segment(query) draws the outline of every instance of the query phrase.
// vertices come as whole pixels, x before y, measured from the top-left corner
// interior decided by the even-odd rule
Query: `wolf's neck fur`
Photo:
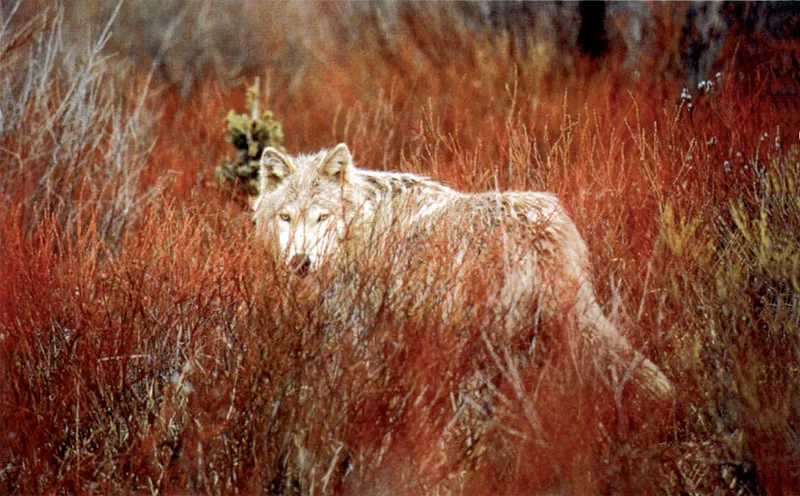
[[[437,196],[460,196],[459,192],[442,184],[425,177],[409,173],[375,171],[356,168],[354,177],[368,189],[371,199],[377,201],[390,201],[402,196],[406,193],[412,192],[416,195],[428,193]]]

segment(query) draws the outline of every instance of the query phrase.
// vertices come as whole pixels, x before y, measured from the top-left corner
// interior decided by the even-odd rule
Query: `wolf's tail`
[[[601,312],[598,305],[594,303],[591,308],[589,321],[584,320],[584,338],[590,349],[599,352],[600,363],[604,365],[615,373],[615,383],[622,385],[630,382],[650,400],[662,401],[670,399],[675,394],[675,389],[672,383],[658,366],[634,348],[610,321]]]
[[[675,392],[675,388],[671,382],[659,368],[658,366],[638,352],[635,352],[635,357],[631,367],[633,367],[633,378],[635,383],[642,388],[646,395],[649,399],[661,401],[671,399]]]
[[[606,355],[605,359],[600,359],[601,363],[605,362],[609,369],[615,372],[614,383],[623,386],[629,382],[634,384],[637,390],[643,393],[644,398],[657,401],[663,401],[671,399],[675,393],[675,389],[672,383],[657,365],[638,351],[632,348],[622,335],[611,336],[605,335],[605,342],[599,348],[599,352]],[[599,336],[594,336],[595,340]]]

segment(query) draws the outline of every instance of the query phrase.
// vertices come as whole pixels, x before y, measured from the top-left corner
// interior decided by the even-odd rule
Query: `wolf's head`
[[[353,166],[352,157],[346,145],[342,143],[329,150],[324,150],[312,155],[289,156],[270,146],[263,151],[260,165],[261,183],[260,193],[254,204],[254,216],[257,232],[277,257],[282,258],[293,268],[303,272],[317,269],[332,251],[336,251],[344,238],[356,212],[360,197],[352,184]]]

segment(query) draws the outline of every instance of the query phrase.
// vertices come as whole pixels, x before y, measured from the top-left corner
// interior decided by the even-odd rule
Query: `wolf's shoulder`
[[[428,195],[455,196],[461,194],[446,185],[421,175],[405,172],[379,171],[364,169],[355,169],[352,176],[353,186],[359,187],[385,198],[394,198],[407,195],[413,196],[417,195],[430,196]]]

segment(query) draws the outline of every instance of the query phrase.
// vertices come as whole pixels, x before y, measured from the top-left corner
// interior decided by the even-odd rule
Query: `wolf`
[[[253,205],[256,236],[273,256],[301,275],[319,270],[344,271],[352,264],[386,259],[396,281],[392,291],[404,293],[401,300],[407,309],[434,291],[441,295],[443,318],[451,317],[454,309],[470,305],[471,288],[495,280],[498,291],[486,293],[491,305],[497,308],[498,321],[507,336],[531,327],[531,319],[567,317],[579,331],[582,341],[628,369],[630,375],[654,398],[670,398],[674,386],[655,364],[634,350],[612,322],[604,314],[597,301],[590,274],[586,244],[558,198],[551,193],[527,191],[464,193],[422,176],[409,173],[364,170],[355,166],[348,146],[342,142],[333,148],[315,153],[290,156],[274,148],[265,148],[260,161],[261,190]],[[430,253],[444,254],[431,261]]]

